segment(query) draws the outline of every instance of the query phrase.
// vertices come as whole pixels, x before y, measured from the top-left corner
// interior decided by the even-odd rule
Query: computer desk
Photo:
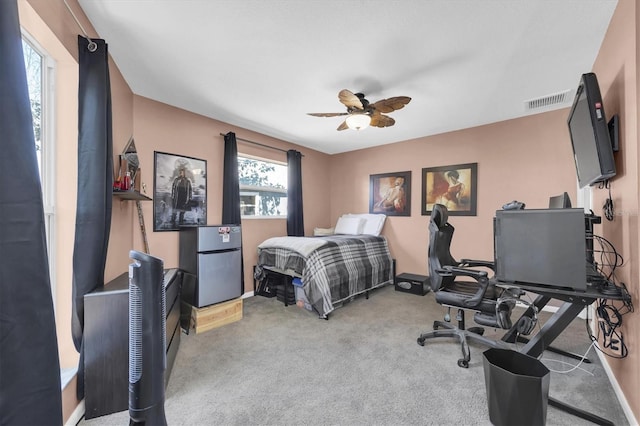
[[[599,299],[624,300],[622,295],[603,292],[594,286],[588,286],[584,292],[569,289],[541,286],[518,282],[499,283],[496,285],[508,287],[517,287],[521,289],[538,295],[533,304],[540,311],[552,299],[560,300],[564,302],[560,308],[553,314],[540,330],[528,342],[519,352],[538,358],[578,315],[585,308]],[[548,401],[550,405],[572,414],[600,425],[614,425],[611,421],[549,397]],[[501,340],[511,342],[518,333],[515,324],[505,335]],[[533,309],[530,305],[521,316],[533,316]]]

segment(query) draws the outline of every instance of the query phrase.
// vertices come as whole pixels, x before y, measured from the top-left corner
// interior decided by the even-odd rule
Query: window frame
[[[55,310],[56,304],[56,209],[55,201],[56,197],[55,124],[55,93],[56,61],[40,44],[36,39],[23,28],[21,28],[22,40],[41,57],[41,75],[40,88],[41,92],[40,157],[40,172],[44,219],[51,291]]]
[[[286,161],[281,161],[263,157],[241,153],[237,154],[238,163],[242,157],[243,158],[282,166],[288,171],[288,165]],[[240,193],[240,197],[254,195],[259,198],[259,187],[251,185],[244,185],[240,183],[239,187]],[[257,214],[253,215],[243,215],[241,209],[241,219],[286,219],[287,215],[286,210],[283,214],[277,215],[261,215]],[[278,191],[272,191],[275,192],[282,192],[286,195],[282,198],[287,198],[288,182],[286,184],[287,187],[283,189],[278,188]],[[259,211],[258,203],[256,200],[256,211]],[[238,174],[240,171],[238,167]]]

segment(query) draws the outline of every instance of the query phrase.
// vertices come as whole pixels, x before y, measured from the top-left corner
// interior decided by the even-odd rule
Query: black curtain
[[[231,224],[240,225],[241,221],[239,181],[237,153],[237,145],[235,133],[229,131],[224,137],[225,142],[224,151],[223,180],[222,224]]]
[[[78,35],[79,63],[78,159],[77,204],[75,238],[73,258],[73,288],[72,333],[74,344],[81,356],[78,368],[77,393],[78,399],[84,398],[84,358],[83,339],[84,317],[84,295],[104,285],[104,274],[111,221],[112,203],[113,163],[111,99],[107,44],[103,40],[92,39],[97,45],[97,49],[91,53],[88,49],[89,40]]]
[[[302,154],[295,150],[287,150],[288,177],[287,202],[287,236],[304,236],[303,206],[302,191],[302,179],[301,162]]]
[[[2,148],[0,161],[0,424],[62,424],[61,384],[54,310],[50,284],[42,192],[37,162],[32,119],[16,0],[1,0],[0,6],[0,137]]]
[[[237,143],[235,133],[229,131],[224,137],[225,142],[224,151],[223,178],[223,199],[222,222],[224,224],[241,225],[240,197],[237,152]],[[243,271],[241,279],[241,290],[244,294],[244,260],[242,256],[241,263],[241,270]]]

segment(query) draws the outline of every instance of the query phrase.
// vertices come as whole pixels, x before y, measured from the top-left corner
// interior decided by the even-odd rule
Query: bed
[[[255,273],[257,281],[263,280],[268,273],[275,273],[297,278],[307,302],[320,317],[326,319],[335,308],[354,297],[393,282],[393,261],[385,238],[379,235],[385,215],[345,215],[340,218],[332,234],[312,237],[279,237],[269,238],[258,246],[258,260]]]

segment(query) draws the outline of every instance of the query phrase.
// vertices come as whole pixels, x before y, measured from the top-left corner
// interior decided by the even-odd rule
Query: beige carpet
[[[201,334],[182,335],[181,345],[166,392],[165,410],[168,424],[176,425],[490,425],[481,355],[485,348],[471,343],[471,361],[468,369],[457,367],[461,347],[454,339],[429,339],[423,348],[415,341],[420,333],[431,329],[433,321],[443,317],[444,309],[435,302],[432,294],[418,296],[394,291],[391,285],[371,293],[369,300],[360,297],[333,312],[328,321],[295,306],[286,307],[276,300],[259,297],[244,299],[244,317],[241,321]],[[567,374],[551,373],[550,395],[558,399],[602,416],[617,425],[628,424],[599,360],[592,349],[589,356],[594,364],[584,364]],[[576,320],[555,344],[563,349],[584,353],[590,345],[583,320]],[[581,425],[592,424],[550,406],[547,413],[547,425]],[[541,360],[552,370],[568,370],[578,362],[546,351]],[[129,420],[128,411],[80,422],[81,425],[126,425]],[[487,336],[496,332],[487,329]]]

